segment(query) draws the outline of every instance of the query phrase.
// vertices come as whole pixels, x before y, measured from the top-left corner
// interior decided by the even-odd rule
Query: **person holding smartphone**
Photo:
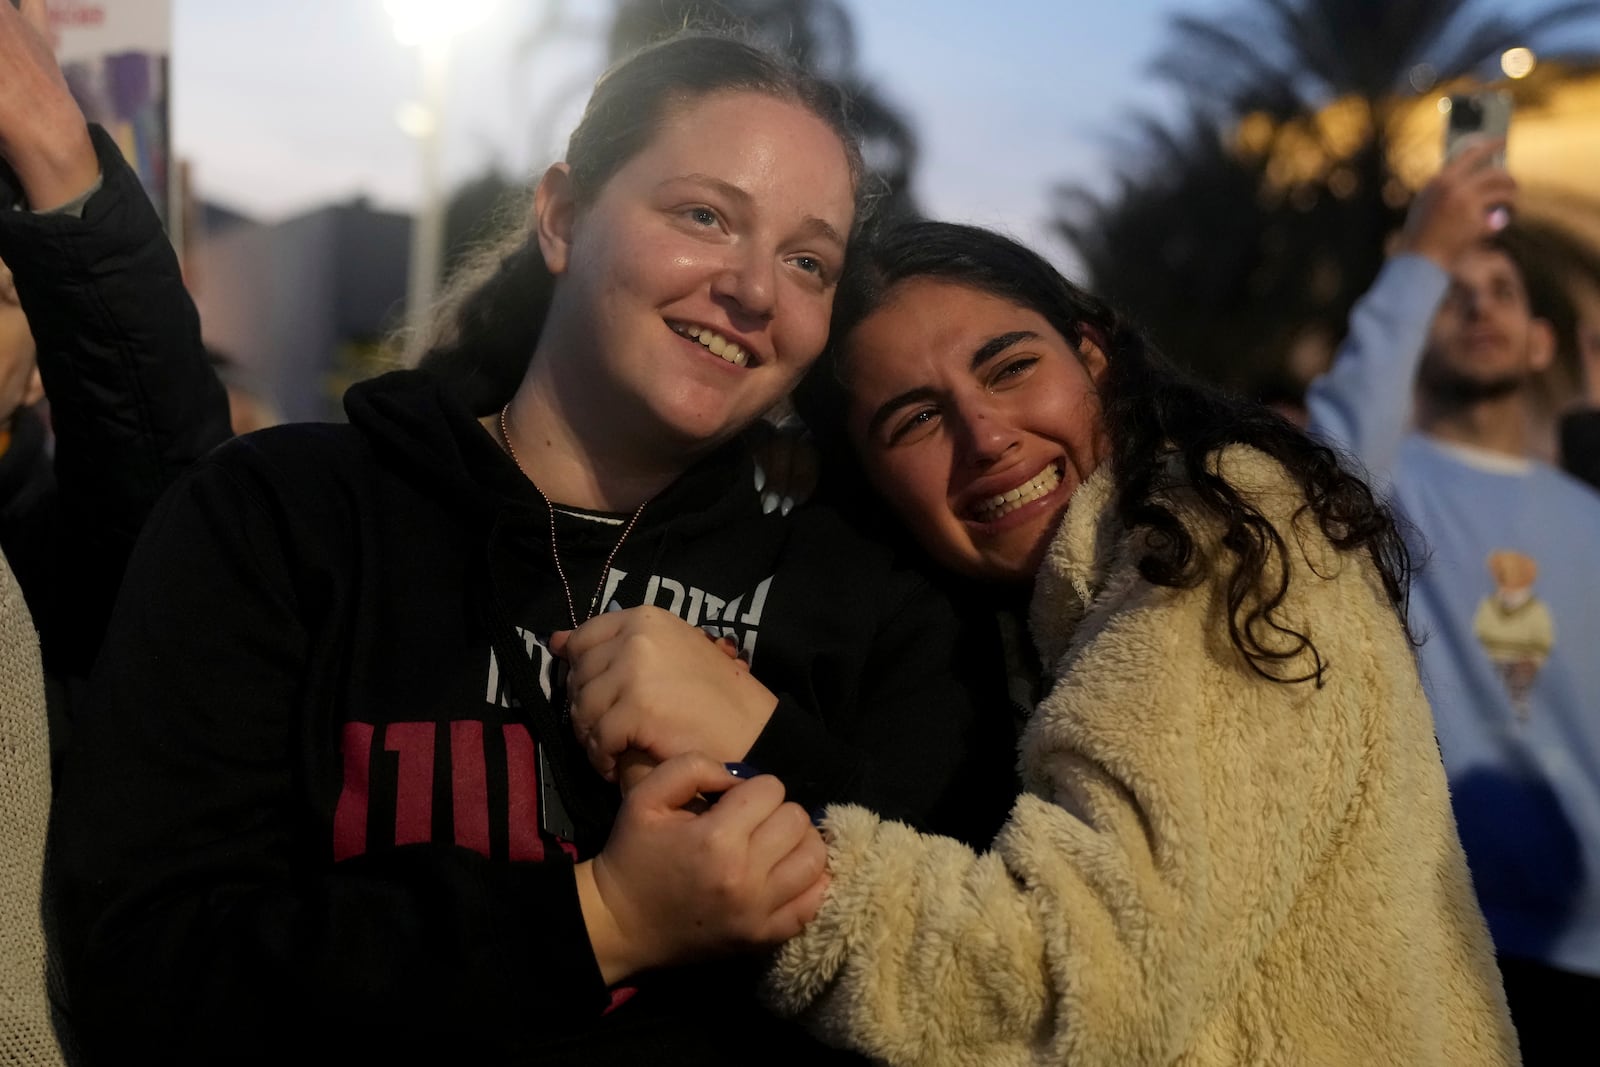
[[[1352,314],[1349,332],[1329,371],[1310,386],[1311,431],[1354,455],[1407,519],[1426,558],[1413,599],[1419,632],[1428,636],[1419,652],[1462,838],[1504,973],[1507,993],[1528,1064],[1565,1063],[1568,1050],[1589,1042],[1588,1021],[1600,1003],[1600,720],[1594,704],[1600,689],[1600,571],[1593,532],[1600,529],[1600,497],[1591,487],[1528,455],[1529,392],[1554,355],[1553,330],[1530,306],[1521,245],[1498,211],[1515,204],[1516,182],[1494,159],[1504,145],[1491,139],[1466,147],[1421,191],[1408,214],[1398,248]]]

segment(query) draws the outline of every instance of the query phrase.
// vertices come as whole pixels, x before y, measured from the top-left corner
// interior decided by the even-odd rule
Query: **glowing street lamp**
[[[1536,58],[1531,49],[1524,47],[1516,47],[1505,51],[1501,57],[1501,67],[1504,74],[1512,79],[1521,79],[1527,77],[1532,72],[1536,65]]]
[[[385,0],[385,9],[392,21],[395,38],[404,46],[417,48],[422,78],[422,101],[405,105],[396,116],[403,130],[418,141],[421,166],[421,194],[412,230],[406,312],[411,326],[407,354],[412,363],[421,352],[424,328],[438,289],[443,244],[444,198],[440,174],[440,140],[448,82],[451,47],[454,39],[484,21],[492,12],[497,0]]]

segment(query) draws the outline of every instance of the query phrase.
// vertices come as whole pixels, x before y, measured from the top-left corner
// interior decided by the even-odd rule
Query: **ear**
[[[1556,340],[1554,328],[1550,322],[1541,318],[1535,318],[1530,321],[1528,360],[1529,373],[1537,374],[1548,370],[1554,361],[1556,346]]]
[[[36,365],[32,371],[20,404],[21,408],[35,405],[44,399],[45,393],[42,377]]]
[[[1094,384],[1098,387],[1108,367],[1108,359],[1104,350],[1105,340],[1100,330],[1088,325],[1080,326],[1082,336],[1076,348],[1079,357]]]
[[[570,261],[573,229],[577,212],[569,165],[563,161],[549,167],[541,178],[534,195],[535,230],[544,261],[551,274],[559,276],[566,271]]]

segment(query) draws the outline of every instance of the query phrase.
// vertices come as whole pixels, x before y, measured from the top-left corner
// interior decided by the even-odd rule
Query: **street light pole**
[[[445,207],[440,168],[441,153],[440,129],[448,81],[450,44],[447,38],[441,37],[418,45],[422,76],[422,98],[427,117],[419,123],[420,199],[412,226],[409,259],[407,306],[408,323],[406,365],[414,365],[422,354],[428,318],[437,296],[441,270]]]
[[[437,297],[442,263],[445,202],[441,172],[441,137],[449,79],[453,38],[485,19],[493,8],[493,0],[441,2],[437,0],[385,0],[385,7],[393,21],[395,35],[402,44],[417,48],[421,74],[422,103],[401,109],[400,125],[418,141],[420,168],[420,197],[413,221],[410,245],[406,312],[408,324],[405,360],[413,366],[422,355],[429,315]]]

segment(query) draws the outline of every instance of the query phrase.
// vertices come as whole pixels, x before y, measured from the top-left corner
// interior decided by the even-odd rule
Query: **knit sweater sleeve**
[[[409,845],[338,862],[307,840],[331,811],[306,811],[304,778],[336,781],[336,748],[316,717],[303,714],[317,578],[296,571],[295,537],[226,463],[232,452],[203,463],[164,498],[134,556],[109,640],[91,682],[92,723],[70,761],[55,813],[54,851],[75,1030],[107,1062],[282,1062],[304,1054],[313,1035],[328,1059],[378,1060],[401,1052],[420,1056],[445,1034],[468,1034],[488,1047],[516,1047],[536,1034],[557,1035],[599,1017],[610,1001],[591,952],[569,863],[493,863],[469,849],[439,844]]]
[[[1236,658],[1213,608],[1221,581],[1188,590],[1154,589],[1127,568],[1113,576],[1063,648],[1047,649],[1058,680],[1029,725],[1022,747],[1026,789],[990,851],[983,855],[852,808],[830,809],[827,829],[833,878],[817,920],[782,950],[770,979],[774,1001],[832,1039],[894,1064],[1168,1063],[1193,1046],[1206,1021],[1228,1000],[1291,911],[1312,868],[1330,847],[1356,796],[1362,734],[1359,701],[1314,704],[1314,686],[1268,683]],[[1343,601],[1335,582],[1300,582],[1337,627]],[[1059,574],[1052,594],[1064,608],[1072,583]]]
[[[62,1060],[51,1025],[46,994],[46,953],[40,906],[41,882],[50,796],[50,769],[43,680],[37,640],[25,602],[4,557],[0,553],[0,1063],[60,1064]]]

